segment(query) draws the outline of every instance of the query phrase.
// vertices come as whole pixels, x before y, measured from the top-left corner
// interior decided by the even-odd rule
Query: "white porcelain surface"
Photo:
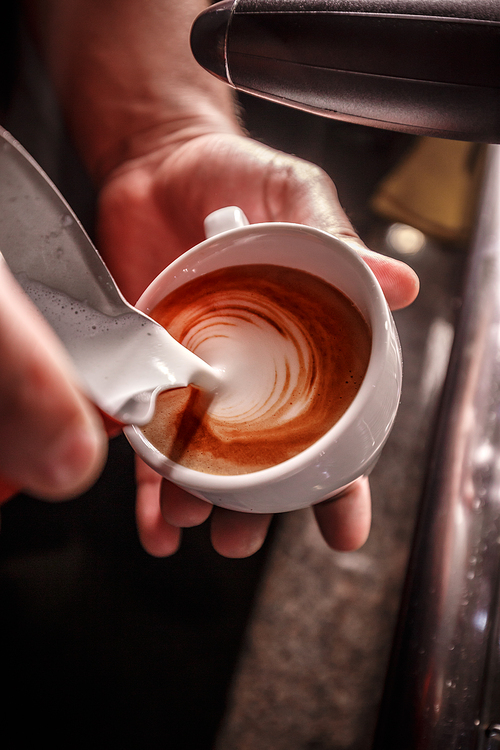
[[[399,405],[402,373],[401,351],[394,322],[378,282],[369,268],[349,245],[325,232],[300,225],[275,222],[236,227],[211,237],[177,259],[156,278],[141,297],[137,306],[147,314],[168,293],[191,279],[222,267],[255,263],[270,263],[297,268],[321,277],[341,290],[354,301],[372,326],[372,354],[364,380],[355,399],[341,418],[322,438],[298,455],[276,466],[248,474],[233,476],[212,475],[195,471],[174,463],[159,452],[147,441],[138,427],[126,427],[125,433],[136,452],[160,474],[197,496],[222,507],[249,512],[282,512],[308,506],[333,496],[372,468],[390,431]],[[219,226],[227,226],[218,216]]]

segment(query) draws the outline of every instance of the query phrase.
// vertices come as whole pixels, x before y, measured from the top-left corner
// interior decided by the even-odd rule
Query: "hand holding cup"
[[[373,467],[388,436],[398,408],[401,385],[401,354],[395,326],[380,286],[366,264],[346,242],[318,229],[282,222],[249,225],[242,213],[232,206],[207,217],[208,238],[173,262],[148,288],[137,305],[166,325],[174,336],[226,375],[219,393],[207,401],[193,394],[166,394],[151,425],[144,429],[126,428],[127,437],[140,456],[161,475],[196,496],[218,506],[248,513],[279,513],[318,503],[341,493]]]

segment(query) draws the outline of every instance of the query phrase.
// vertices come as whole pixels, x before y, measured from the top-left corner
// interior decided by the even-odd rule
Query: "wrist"
[[[179,148],[187,142],[211,134],[242,134],[243,131],[237,120],[236,114],[227,115],[209,103],[205,108],[199,105],[196,112],[180,112],[174,117],[170,112],[168,116],[151,118],[148,122],[137,123],[135,127],[128,126],[121,130],[117,128],[108,138],[91,139],[88,144],[82,142],[82,149],[87,166],[93,179],[99,188],[107,182],[112,174],[132,168],[137,164],[154,166],[157,162],[166,160]]]
[[[185,140],[210,132],[240,132],[230,88],[201,69],[190,52],[189,33],[195,15],[206,6],[206,0],[150,0],[143,4],[130,0],[30,0],[33,35],[59,98],[72,136],[87,168],[98,186],[121,164],[146,155],[160,146],[165,149]]]

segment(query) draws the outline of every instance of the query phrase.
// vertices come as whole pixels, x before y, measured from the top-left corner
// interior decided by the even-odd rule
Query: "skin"
[[[199,68],[190,54],[188,41],[191,22],[205,5],[198,0],[148,0],[42,0],[26,3],[32,31],[56,89],[70,133],[99,191],[98,247],[125,296],[133,303],[153,278],[173,259],[203,238],[203,218],[213,210],[237,202],[252,222],[281,220],[307,224],[335,233],[350,242],[373,269],[393,310],[411,304],[418,291],[418,279],[406,265],[370,252],[360,241],[339,204],[334,184],[320,168],[252,141],[242,132],[229,89]],[[22,487],[43,498],[70,496],[92,484],[105,457],[104,431],[92,407],[81,395],[64,353],[26,301],[15,298],[21,321],[14,323],[6,302],[0,294],[0,361],[9,363],[0,379],[0,408],[9,415],[11,427],[0,430],[0,447],[8,449],[8,461],[0,450],[0,471],[10,485]],[[137,525],[142,544],[154,556],[170,555],[179,547],[182,528],[198,525],[211,516],[212,544],[221,555],[242,558],[255,552],[263,542],[272,517],[235,512],[213,507],[160,479],[153,471],[137,460]],[[365,542],[370,528],[370,493],[367,479],[360,480],[338,500],[316,506],[314,513],[326,543],[338,550],[354,550]],[[42,376],[47,399],[32,401],[23,396]],[[15,295],[11,280],[3,273],[0,282]],[[34,447],[26,453],[26,434]],[[15,327],[16,354],[11,343]],[[38,349],[32,347],[35,330]]]
[[[50,500],[57,500],[78,495],[95,481],[103,467],[106,454],[107,438],[98,415],[79,390],[71,363],[51,330],[16,284],[2,259],[0,263],[0,391],[0,500],[8,498],[16,488],[22,487],[35,496]]]

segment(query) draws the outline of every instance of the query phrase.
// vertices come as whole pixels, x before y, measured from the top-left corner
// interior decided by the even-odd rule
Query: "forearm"
[[[164,145],[167,150],[178,141],[216,130],[238,132],[230,90],[200,68],[191,55],[189,44],[190,27],[197,13],[205,7],[205,0],[26,0],[33,32],[61,102],[71,133],[89,170],[98,184],[117,166],[135,157],[147,154],[152,146]]]

